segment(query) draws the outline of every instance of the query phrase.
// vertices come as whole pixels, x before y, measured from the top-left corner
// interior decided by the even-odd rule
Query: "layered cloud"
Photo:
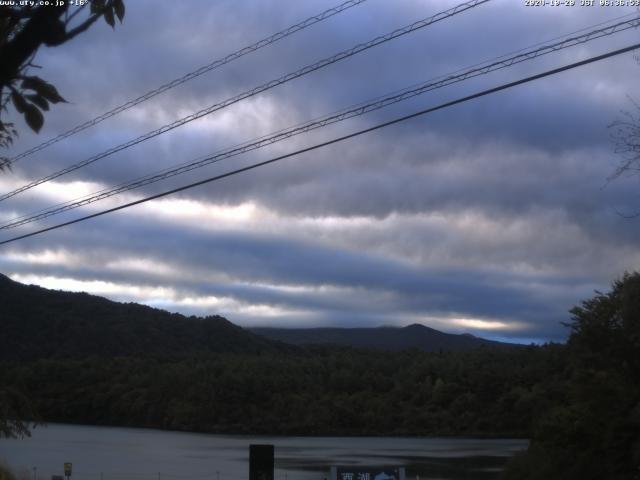
[[[640,222],[620,216],[640,210],[637,180],[632,178],[606,183],[617,162],[607,128],[637,91],[638,65],[629,54],[436,113],[179,194],[1,247],[0,270],[17,280],[53,288],[86,291],[122,301],[137,301],[188,314],[221,314],[242,325],[314,326],[397,325],[420,322],[443,330],[530,341],[562,340],[570,307],[640,263]],[[630,9],[525,7],[519,3],[498,0],[237,104],[0,203],[0,218],[4,221],[282,129],[404,87],[634,11]],[[14,154],[186,72],[330,6],[327,2],[170,2],[129,2],[125,24],[114,31],[99,24],[74,43],[41,52],[42,76],[55,83],[72,104],[55,107],[38,137],[23,130]],[[0,174],[0,189],[7,191],[350,46],[455,5],[451,2],[370,1],[228,66],[194,80],[16,164],[12,172]],[[1,233],[4,239],[295,150],[476,91],[633,43],[637,31],[633,30],[421,96],[414,100],[305,135],[26,227]]]

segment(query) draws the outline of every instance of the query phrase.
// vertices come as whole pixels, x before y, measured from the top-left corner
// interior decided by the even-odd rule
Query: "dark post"
[[[250,446],[250,457],[249,480],[274,480],[274,445],[261,445],[255,444]]]
[[[64,474],[66,478],[66,480],[70,480],[70,478],[72,474],[72,463],[68,462],[65,462],[64,465]]]

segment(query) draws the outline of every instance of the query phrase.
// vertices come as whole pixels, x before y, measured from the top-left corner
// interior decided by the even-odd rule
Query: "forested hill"
[[[295,345],[330,345],[389,350],[419,349],[427,352],[450,351],[462,351],[469,350],[484,346],[496,347],[510,345],[480,338],[467,334],[449,334],[421,325],[415,324],[403,328],[391,327],[365,328],[318,328],[296,329],[264,328],[255,328],[249,329],[255,333],[271,339]]]
[[[447,334],[421,325],[413,325],[403,328],[384,327],[376,328],[344,328],[284,329],[258,328],[249,331],[236,326],[221,316],[189,317],[133,303],[123,304],[93,295],[52,290],[16,282],[0,274],[0,360],[30,360],[42,358],[72,358],[134,356],[155,356],[168,357],[190,355],[201,353],[234,353],[273,352],[296,348],[288,345],[304,345],[315,344],[374,349],[399,350],[414,348],[430,352],[471,350],[479,347],[504,345],[468,335]]]
[[[233,352],[237,353],[270,352],[291,348],[255,335],[237,326],[220,316],[212,316],[204,318],[188,317],[133,303],[123,304],[88,294],[58,291],[20,284],[0,274],[0,360],[31,360],[41,358],[71,358],[137,356],[151,356],[170,357],[204,353]]]
[[[124,305],[88,295],[58,292],[18,284],[0,276],[0,433],[12,428],[11,418],[92,424],[134,426],[207,432],[256,434],[525,436],[532,439],[528,452],[515,458],[505,478],[511,480],[638,479],[640,451],[640,273],[632,273],[615,282],[610,293],[599,293],[571,309],[568,343],[516,348],[479,348],[464,352],[406,350],[381,352],[368,349],[282,346],[243,330],[218,317],[204,319],[188,318],[137,305]]]

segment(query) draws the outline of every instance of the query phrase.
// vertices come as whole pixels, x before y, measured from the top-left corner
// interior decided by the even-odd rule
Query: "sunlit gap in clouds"
[[[158,216],[162,216],[181,219],[195,220],[198,222],[206,220],[218,220],[232,222],[243,222],[255,219],[257,207],[253,202],[247,202],[234,205],[219,205],[191,199],[165,199],[145,204],[143,207],[147,213],[152,213]]]
[[[174,296],[175,292],[172,288],[160,287],[141,286],[125,284],[120,284],[112,282],[99,280],[81,280],[65,277],[45,276],[30,274],[13,274],[9,277],[15,281],[26,284],[34,284],[49,289],[79,292],[84,292],[92,294],[109,296],[111,298],[130,301],[147,300],[155,298],[169,298]]]
[[[446,314],[440,315],[416,315],[398,316],[398,322],[394,325],[403,326],[413,323],[419,324],[447,332],[456,334],[469,333],[491,339],[496,339],[499,335],[503,334],[505,339],[511,338],[511,340],[504,341],[514,341],[510,334],[518,332],[524,334],[534,326],[526,322],[509,319],[487,318],[464,316],[458,316]]]
[[[135,302],[187,315],[221,315],[238,324],[246,326],[294,326],[300,328],[309,327],[336,326],[353,327],[359,325],[348,323],[334,323],[329,307],[310,310],[300,305],[296,305],[292,298],[269,301],[253,301],[237,297],[233,293],[199,294],[188,290],[162,286],[144,286],[115,281],[95,280],[82,280],[59,276],[14,273],[9,275],[13,280],[27,284],[36,284],[48,289],[82,292],[108,297],[116,301]],[[416,323],[452,333],[469,333],[493,339],[519,332],[525,335],[531,326],[523,322],[495,319],[407,314],[399,311],[377,311],[379,324],[369,326],[380,326],[385,325],[401,327]],[[325,285],[315,286],[282,285],[261,283],[233,282],[238,286],[250,286],[272,291],[278,291],[290,295],[308,293],[320,295],[328,293],[340,297],[350,292],[349,288],[344,289]],[[12,255],[25,260],[30,259],[37,263],[55,262],[67,259],[65,253],[45,252],[38,254]],[[146,271],[153,270],[153,265],[142,260],[137,266]],[[521,343],[539,342],[539,340],[526,338]]]
[[[492,320],[488,320],[469,318],[454,318],[449,321],[453,324],[477,330],[520,330],[526,328],[526,324],[519,322],[511,322]]]
[[[72,265],[78,263],[78,258],[72,254],[64,250],[47,250],[49,249],[35,252],[28,252],[10,251],[0,255],[0,257],[11,262],[20,263],[42,265]]]
[[[186,314],[209,315],[220,315],[230,317],[233,321],[235,316],[242,318],[252,319],[252,323],[259,323],[262,318],[276,319],[280,317],[287,318],[294,316],[300,318],[311,313],[303,309],[244,301],[228,296],[202,295],[200,296],[185,294],[171,287],[153,286],[142,286],[98,280],[80,280],[71,278],[29,274],[9,274],[11,279],[21,283],[38,285],[44,288],[76,292],[83,292],[95,295],[106,296],[115,301],[134,302],[145,304],[149,306]],[[267,285],[269,289],[288,291],[297,291],[299,287],[289,286]]]

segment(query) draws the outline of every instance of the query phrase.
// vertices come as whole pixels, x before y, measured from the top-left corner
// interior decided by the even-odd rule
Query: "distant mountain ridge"
[[[0,360],[77,359],[96,357],[178,357],[203,353],[248,353],[289,351],[303,345],[315,345],[387,350],[419,349],[427,352],[471,350],[483,346],[499,346],[510,345],[478,338],[467,334],[459,335],[449,334],[418,324],[402,328],[389,327],[369,328],[321,328],[299,329],[265,328],[243,329],[220,316],[190,317],[134,303],[121,303],[85,293],[68,292],[46,289],[38,286],[22,284],[0,274]]]
[[[168,357],[189,355],[197,353],[253,353],[263,351],[277,351],[292,348],[256,335],[237,326],[220,316],[212,316],[204,318],[189,317],[134,303],[120,303],[85,293],[77,293],[51,290],[32,285],[27,286],[0,274],[0,360],[31,360],[43,358],[67,358],[78,359],[95,357],[146,356]]]
[[[248,329],[252,332],[270,339],[294,345],[329,345],[386,350],[418,349],[429,352],[446,351],[462,351],[474,349],[480,347],[516,346],[517,345],[483,339],[469,334],[450,334],[419,324],[415,324],[404,327],[351,328],[269,328],[265,327]]]

